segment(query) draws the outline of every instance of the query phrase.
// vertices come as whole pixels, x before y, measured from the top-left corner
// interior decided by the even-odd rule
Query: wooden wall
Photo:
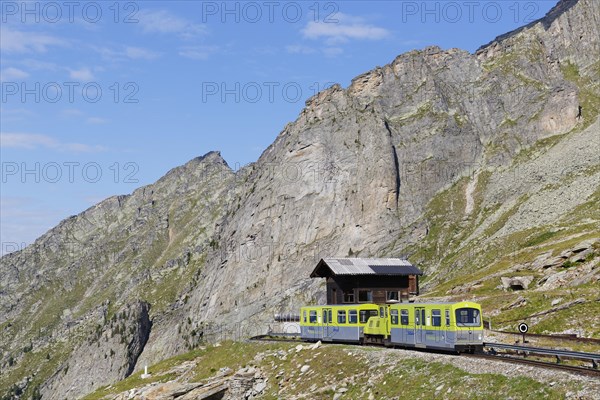
[[[372,301],[375,303],[385,303],[387,299],[386,294],[387,291],[399,291],[402,298],[407,299],[409,294],[418,294],[418,276],[370,276],[339,276],[327,278],[327,300],[328,304],[344,304],[344,291],[354,290],[354,303],[358,303],[358,290],[371,290],[373,297]]]

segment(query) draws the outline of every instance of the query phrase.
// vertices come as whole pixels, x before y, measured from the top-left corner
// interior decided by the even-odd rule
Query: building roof
[[[393,258],[325,258],[320,260],[316,267],[310,275],[311,278],[318,277],[326,277],[338,275],[378,275],[382,276],[399,275],[424,275],[420,270],[405,259]]]

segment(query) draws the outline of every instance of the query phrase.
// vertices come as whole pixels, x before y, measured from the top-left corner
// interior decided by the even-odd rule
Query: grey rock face
[[[46,398],[76,397],[172,355],[186,351],[206,339],[233,339],[264,333],[274,313],[295,311],[302,304],[322,300],[321,283],[307,278],[310,271],[321,257],[411,255],[411,261],[430,260],[423,268],[431,278],[424,290],[455,274],[467,273],[475,257],[455,262],[452,270],[442,270],[441,258],[470,247],[483,253],[491,244],[511,235],[571,218],[581,206],[594,200],[600,185],[600,120],[600,61],[600,4],[597,0],[561,1],[545,18],[499,38],[472,54],[461,50],[432,47],[400,55],[390,64],[358,76],[346,90],[337,85],[309,99],[297,120],[287,125],[258,161],[234,173],[217,153],[210,153],[173,170],[154,184],[139,189],[128,196],[114,196],[56,226],[25,250],[2,257],[0,269],[0,364],[7,373],[0,378],[0,384],[36,377]],[[124,309],[130,309],[123,322],[129,332],[123,344],[110,321]],[[426,258],[413,247],[433,237],[436,255]],[[449,202],[439,203],[444,193],[453,193]],[[583,119],[576,118],[578,106],[583,104]],[[35,350],[24,353],[22,347],[30,342]],[[450,228],[451,217],[459,217],[459,225]],[[48,362],[40,361],[42,352],[50,354]],[[543,270],[548,258],[537,260]],[[89,342],[97,332],[101,339]]]
[[[96,388],[123,379],[131,374],[150,334],[151,324],[149,317],[149,303],[138,302],[125,307],[103,326],[98,325],[94,334],[83,341],[74,349],[69,361],[61,366],[55,374],[47,381],[42,393],[45,398],[52,399],[79,398]]]

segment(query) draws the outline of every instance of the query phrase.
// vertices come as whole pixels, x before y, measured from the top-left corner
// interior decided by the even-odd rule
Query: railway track
[[[499,361],[517,364],[534,366],[564,371],[577,374],[598,378],[600,379],[600,369],[598,369],[598,362],[600,359],[600,354],[585,353],[560,350],[511,345],[496,343],[484,343],[484,347],[490,348],[491,351],[472,354],[463,353],[462,356]],[[285,334],[271,333],[250,338],[249,340],[258,341],[278,342],[303,343],[297,334]],[[560,363],[563,359],[576,359],[592,362],[593,367],[574,366]],[[556,357],[557,362],[551,362],[536,360],[526,357],[533,355]],[[510,353],[498,353],[494,349],[503,349]],[[415,349],[414,350],[419,351],[422,349]]]
[[[580,337],[572,335],[561,335],[557,334],[553,335],[543,334],[529,333],[529,332],[525,335],[528,337],[541,338],[559,341],[571,341],[581,343],[587,343],[596,344],[600,345],[600,339],[592,338]],[[522,332],[508,331],[494,330],[490,330],[491,332],[503,334],[516,336],[519,338],[523,336]]]
[[[581,375],[594,377],[600,379],[600,370],[587,367],[581,367],[563,364],[529,359],[521,357],[517,357],[500,354],[480,353],[476,353],[474,354],[461,354],[464,356],[473,358],[486,359],[511,363],[541,367],[551,369],[560,370]]]
[[[600,361],[600,354],[580,352],[556,349],[506,344],[502,343],[484,343],[484,347],[490,349],[487,353],[479,353],[474,356],[493,358],[517,363],[542,366],[548,368],[559,369],[600,378],[600,371],[599,367]],[[576,360],[591,363],[591,367],[576,366],[564,364],[561,361],[566,360]],[[528,359],[527,356],[554,357],[556,362],[550,362]],[[499,354],[496,349],[505,351]]]
[[[259,341],[280,342],[303,343],[299,336],[296,334],[263,334],[265,335],[260,335],[249,338],[248,340],[253,341]]]

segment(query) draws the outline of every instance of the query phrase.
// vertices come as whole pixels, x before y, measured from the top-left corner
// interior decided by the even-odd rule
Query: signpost
[[[522,333],[523,337],[523,343],[527,343],[525,337],[525,335],[528,331],[528,325],[525,323],[520,323],[518,327],[519,332]]]

